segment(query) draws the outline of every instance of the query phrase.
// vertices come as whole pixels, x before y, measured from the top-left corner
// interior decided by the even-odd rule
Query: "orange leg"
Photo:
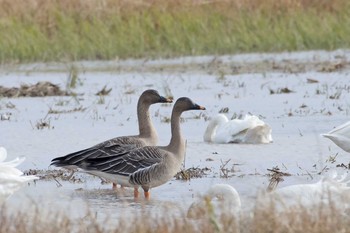
[[[134,198],[138,198],[139,194],[138,188],[135,187],[134,190]]]
[[[150,198],[150,192],[148,191],[144,191],[144,195],[147,200],[151,199]]]

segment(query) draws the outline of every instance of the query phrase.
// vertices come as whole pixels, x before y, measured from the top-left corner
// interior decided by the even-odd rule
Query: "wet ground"
[[[165,60],[139,60],[96,62],[80,62],[72,64],[37,64],[2,66],[0,72],[0,87],[11,88],[47,81],[59,86],[63,91],[68,91],[69,96],[23,97],[0,97],[0,144],[8,149],[9,159],[25,155],[26,161],[19,167],[23,170],[36,169],[41,170],[56,169],[49,167],[51,159],[88,147],[113,137],[137,133],[136,103],[140,93],[149,88],[157,89],[161,94],[178,98],[186,95],[199,104],[205,106],[208,110],[183,113],[182,131],[188,141],[184,169],[197,168],[203,171],[202,177],[189,180],[174,179],[162,186],[151,189],[151,202],[134,201],[132,190],[118,191],[111,190],[111,184],[101,184],[100,179],[84,174],[75,174],[76,182],[65,181],[60,177],[40,180],[23,189],[8,200],[8,204],[20,207],[23,203],[40,202],[41,207],[61,209],[76,217],[84,217],[86,205],[96,211],[98,217],[109,215],[116,216],[144,208],[159,210],[165,203],[173,209],[179,207],[186,208],[198,194],[202,193],[215,183],[227,183],[233,185],[241,195],[245,208],[250,208],[258,191],[266,189],[271,181],[271,170],[288,173],[277,186],[282,187],[292,184],[316,182],[329,170],[341,165],[348,167],[350,155],[343,151],[330,141],[320,135],[349,120],[350,108],[349,51],[340,50],[332,52],[309,52],[274,54],[260,54],[214,57],[193,57]],[[250,113],[259,116],[272,127],[273,143],[265,145],[242,145],[238,144],[220,145],[203,143],[203,134],[210,117],[225,109],[229,118]],[[159,134],[161,145],[166,145],[171,137],[169,119],[172,106],[167,104],[151,106],[151,115]],[[105,86],[105,91],[96,96]]]

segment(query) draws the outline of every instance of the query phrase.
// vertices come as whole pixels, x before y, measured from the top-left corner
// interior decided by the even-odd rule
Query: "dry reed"
[[[58,210],[43,210],[39,208],[39,204],[32,205],[30,209],[15,210],[11,210],[9,206],[3,206],[0,213],[0,232],[12,233],[13,232],[19,233],[64,232],[75,232],[79,233],[88,232],[94,233],[107,232],[116,233],[120,232],[143,233],[147,232],[160,233],[181,232],[188,233],[201,232],[205,233],[218,232],[235,232],[248,233],[252,232],[256,233],[275,232],[307,232],[311,233],[330,232],[349,232],[350,217],[345,213],[341,213],[335,206],[331,205],[325,206],[321,204],[313,208],[309,208],[298,206],[286,210],[282,213],[277,210],[273,202],[263,207],[257,207],[251,212],[244,212],[237,218],[223,214],[219,217],[212,215],[212,211],[208,208],[205,213],[201,213],[201,219],[186,218],[186,210],[180,211],[166,207],[158,213],[150,213],[149,211],[137,212],[133,215],[120,215],[120,219],[97,219],[95,214],[88,210],[85,217],[80,219],[74,219]],[[114,224],[110,224],[112,220]]]

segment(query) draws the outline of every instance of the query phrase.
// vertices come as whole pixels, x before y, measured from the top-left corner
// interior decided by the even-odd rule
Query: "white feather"
[[[318,182],[311,184],[300,184],[287,186],[273,191],[269,193],[265,193],[257,199],[256,206],[258,208],[269,208],[272,202],[275,207],[275,211],[281,212],[288,211],[293,207],[294,210],[299,210],[303,211],[302,207],[312,212],[318,207],[322,204],[328,206],[332,206],[345,215],[349,207],[350,199],[350,187],[348,186],[349,180],[345,180],[348,178],[348,173],[344,173],[340,175],[335,171],[331,171],[328,176],[324,177]],[[224,214],[234,217],[236,220],[240,218],[241,204],[241,200],[239,194],[233,187],[227,184],[216,184],[209,189],[204,195],[204,196],[193,202],[189,209],[188,208],[187,216],[191,218],[201,218],[206,215],[212,215],[217,218]]]
[[[24,176],[22,171],[21,171],[15,167],[22,163],[25,159],[26,158],[17,158],[13,160],[5,162],[5,161],[7,157],[7,152],[5,148],[4,147],[0,147],[0,204],[5,201],[8,197],[18,190],[25,184],[33,180],[38,179],[38,177],[34,176]]]
[[[230,120],[223,114],[217,114],[209,123],[204,134],[204,142],[223,143],[248,143],[252,144],[265,143],[269,143],[273,141],[271,134],[271,127],[256,116],[252,115],[247,115],[242,119],[236,119]]]
[[[350,152],[350,121],[335,128],[329,132],[325,134],[322,134],[322,137],[323,136],[330,139],[331,140],[338,146],[342,149],[347,152]]]

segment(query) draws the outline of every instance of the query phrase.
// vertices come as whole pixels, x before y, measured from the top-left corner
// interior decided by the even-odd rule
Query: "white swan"
[[[349,208],[350,196],[350,188],[348,185],[350,181],[346,181],[347,173],[339,177],[337,173],[333,172],[330,176],[324,177],[316,183],[310,184],[300,184],[288,186],[270,192],[258,197],[256,203],[256,207],[265,209],[271,207],[271,202],[274,203],[275,209],[277,211],[288,211],[292,206],[301,208],[303,207],[314,211],[314,207],[318,208],[320,204],[331,205],[344,213]],[[206,215],[214,215],[216,218],[222,216],[222,214],[227,214],[235,217],[236,220],[239,219],[241,207],[241,200],[239,195],[235,188],[227,184],[217,184],[212,186],[203,197],[193,203],[188,210],[187,215],[190,218],[200,218]],[[215,203],[219,201],[219,205]]]
[[[265,123],[256,116],[252,115],[247,115],[242,119],[234,119],[229,121],[227,117],[223,114],[217,114],[209,123],[204,134],[204,142],[223,143],[248,143],[252,144],[265,143],[269,143],[273,141],[271,134],[271,127]]]
[[[219,217],[223,214],[228,214],[231,216],[238,216],[241,209],[241,202],[240,197],[238,193],[235,188],[230,185],[226,184],[215,184],[209,188],[209,189],[204,195],[194,202],[190,206],[187,213],[187,217],[192,218],[199,218],[205,215],[209,214],[214,216]]]
[[[348,186],[349,180],[346,180],[347,176],[347,172],[340,176],[334,170],[329,176],[324,177],[316,183],[308,184],[300,184],[288,186],[275,190],[267,194],[268,199],[274,202],[276,209],[280,211],[286,210],[293,206],[303,207],[310,210],[319,207],[321,203],[321,205],[330,206],[330,205],[335,206],[337,210],[345,212],[345,210],[350,206],[347,204],[350,200],[350,187]],[[268,202],[265,198],[264,201],[259,203],[267,204]]]
[[[325,134],[322,134],[322,137],[323,136],[330,139],[331,140],[338,146],[345,151],[350,153],[350,121],[347,122],[335,128],[329,132]]]
[[[22,163],[25,159],[26,158],[17,158],[11,161],[4,162],[6,161],[3,160],[5,160],[7,156],[7,152],[5,148],[4,147],[0,147],[0,204],[4,202],[9,196],[18,190],[26,183],[33,180],[38,179],[38,177],[32,175],[28,176],[23,176],[23,173],[15,167]]]

